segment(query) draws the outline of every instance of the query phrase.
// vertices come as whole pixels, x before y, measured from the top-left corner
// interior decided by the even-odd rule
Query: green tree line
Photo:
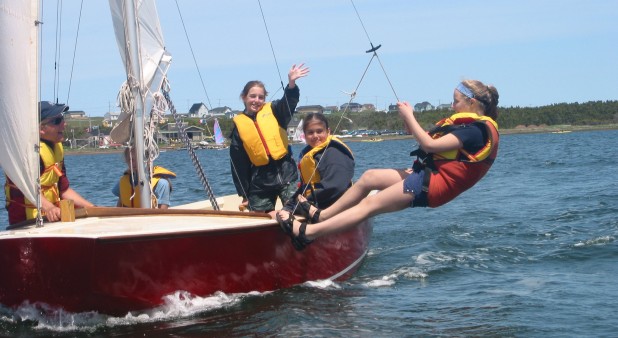
[[[576,126],[614,124],[618,123],[618,101],[591,101],[583,103],[561,103],[537,107],[499,107],[499,114],[498,123],[501,129],[510,129],[520,126],[540,126],[571,125]],[[404,126],[397,112],[360,111],[362,112],[348,112],[342,117],[343,111],[327,115],[331,129],[335,132],[340,132],[344,130],[365,129],[374,130],[404,130]],[[111,128],[102,126],[102,118],[93,118],[91,123],[82,121],[78,122],[68,121],[71,125],[64,129],[67,139],[72,137],[81,138],[86,136],[86,127],[95,126],[101,134],[109,134]],[[428,129],[437,121],[452,114],[452,110],[430,110],[414,113],[421,125]],[[198,126],[205,129],[205,135],[210,136],[214,133],[213,128],[214,121],[210,120],[207,127],[200,123],[200,118],[189,118],[184,120],[190,125]],[[218,118],[223,133],[226,137],[230,134],[233,124],[232,119]],[[296,118],[302,118],[304,115],[297,115]]]
[[[584,103],[562,103],[536,107],[499,107],[498,125],[504,129],[510,129],[520,126],[534,126],[571,125],[578,126],[591,125],[614,124],[618,123],[618,101],[591,101]],[[346,117],[354,121],[354,126],[351,126],[350,122],[341,118],[341,114],[333,114],[328,117],[332,127],[341,121],[338,130],[349,129],[363,129],[382,130],[386,129],[397,130],[403,130],[404,126],[397,112],[390,112],[386,113],[365,111],[357,113],[346,113]],[[450,110],[429,110],[415,113],[419,123],[427,129],[442,118],[450,116],[454,112]]]

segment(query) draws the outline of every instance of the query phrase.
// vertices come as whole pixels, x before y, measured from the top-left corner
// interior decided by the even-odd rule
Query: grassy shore
[[[584,131],[607,130],[611,130],[618,129],[618,124],[606,124],[604,125],[574,126],[570,125],[540,126],[524,126],[511,129],[501,129],[500,133],[504,135],[511,134],[547,133],[575,132]],[[122,153],[123,149],[75,149],[65,148],[65,155],[80,155],[103,154],[118,154]],[[413,137],[409,135],[390,135],[388,136],[379,136],[377,137],[385,140],[408,139]],[[346,142],[358,142],[372,138],[377,136],[372,136],[370,137],[352,137],[342,139]],[[177,150],[173,147],[167,147],[161,149],[172,150]]]

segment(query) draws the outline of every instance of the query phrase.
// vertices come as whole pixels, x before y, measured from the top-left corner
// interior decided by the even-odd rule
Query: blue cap
[[[55,104],[49,101],[42,101],[38,104],[40,104],[40,120],[42,121],[49,118],[55,117],[69,110],[69,106],[62,104]]]

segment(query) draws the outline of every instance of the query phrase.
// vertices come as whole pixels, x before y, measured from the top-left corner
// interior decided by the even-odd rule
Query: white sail
[[[299,122],[298,126],[296,127],[295,132],[293,136],[293,141],[302,143],[306,143],[305,137],[303,129],[303,122],[302,118]]]
[[[30,201],[36,201],[37,191],[36,184],[39,174],[39,158],[35,148],[39,143],[39,116],[38,112],[37,69],[38,29],[36,25],[38,18],[38,1],[28,1],[0,0],[0,44],[5,47],[0,50],[0,164],[5,173]]]
[[[154,0],[109,0],[115,33],[121,56],[126,69],[127,79],[118,97],[131,98],[119,100],[122,112],[119,118],[119,122],[110,134],[115,142],[122,143],[133,140],[136,148],[137,163],[148,165],[147,170],[143,165],[137,168],[139,182],[144,188],[144,193],[140,195],[141,205],[149,205],[150,197],[150,174],[152,167],[153,154],[158,153],[158,149],[152,137],[154,127],[146,127],[146,115],[150,116],[153,106],[160,107],[163,100],[161,93],[162,86],[166,84],[165,77],[172,57],[165,51],[163,37]],[[145,148],[149,149],[149,158],[145,159]],[[127,102],[133,100],[133,105]]]
[[[125,1],[115,0],[109,0],[115,34],[121,57],[129,79],[139,80],[128,84],[132,87],[136,85],[140,87],[143,112],[149,113],[153,106],[154,95],[159,92],[165,81],[166,74],[172,57],[165,49],[164,41],[154,0],[135,1],[136,18],[130,17],[125,14]],[[130,129],[130,114],[123,111],[119,117],[118,122],[111,135],[113,140],[119,143],[127,142]],[[126,31],[128,23],[127,18],[131,18],[137,26],[138,42],[132,42]],[[130,51],[131,43],[136,44],[139,52],[137,58]],[[134,74],[133,66],[138,65],[141,74]]]

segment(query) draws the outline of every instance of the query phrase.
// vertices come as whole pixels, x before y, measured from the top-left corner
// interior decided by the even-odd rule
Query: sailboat
[[[304,136],[303,125],[303,120],[301,119],[295,130],[292,140],[293,142],[298,143],[306,144],[305,135]]]
[[[165,296],[179,292],[202,297],[219,292],[230,293],[261,292],[290,287],[311,280],[342,280],[350,277],[360,265],[367,252],[372,229],[371,220],[344,232],[318,239],[303,251],[296,251],[277,223],[265,214],[237,211],[241,200],[236,196],[210,197],[209,199],[166,210],[94,207],[75,210],[74,214],[63,215],[63,222],[15,224],[0,232],[0,307],[15,308],[25,304],[41,304],[71,312],[94,311],[117,316],[162,305]],[[39,158],[35,149],[39,142],[38,130],[37,51],[39,12],[37,1],[0,0],[0,58],[0,163],[5,173],[31,201],[36,201]],[[153,121],[143,116],[162,101],[158,93],[167,85],[166,70],[170,60],[169,54],[154,47],[164,45],[154,1],[109,1],[122,56],[127,66],[127,86],[138,107],[130,122],[122,122],[135,128],[118,129],[116,137],[129,136],[140,150],[150,146],[142,138],[145,126]],[[138,179],[148,181],[148,173],[143,167]],[[138,45],[153,49],[134,50],[130,48]],[[138,151],[140,161],[144,161],[144,152]]]
[[[229,148],[229,144],[226,143],[226,139],[223,135],[218,119],[214,119],[214,139],[215,143],[213,146],[212,144],[205,146],[209,149],[216,149],[220,150]]]

